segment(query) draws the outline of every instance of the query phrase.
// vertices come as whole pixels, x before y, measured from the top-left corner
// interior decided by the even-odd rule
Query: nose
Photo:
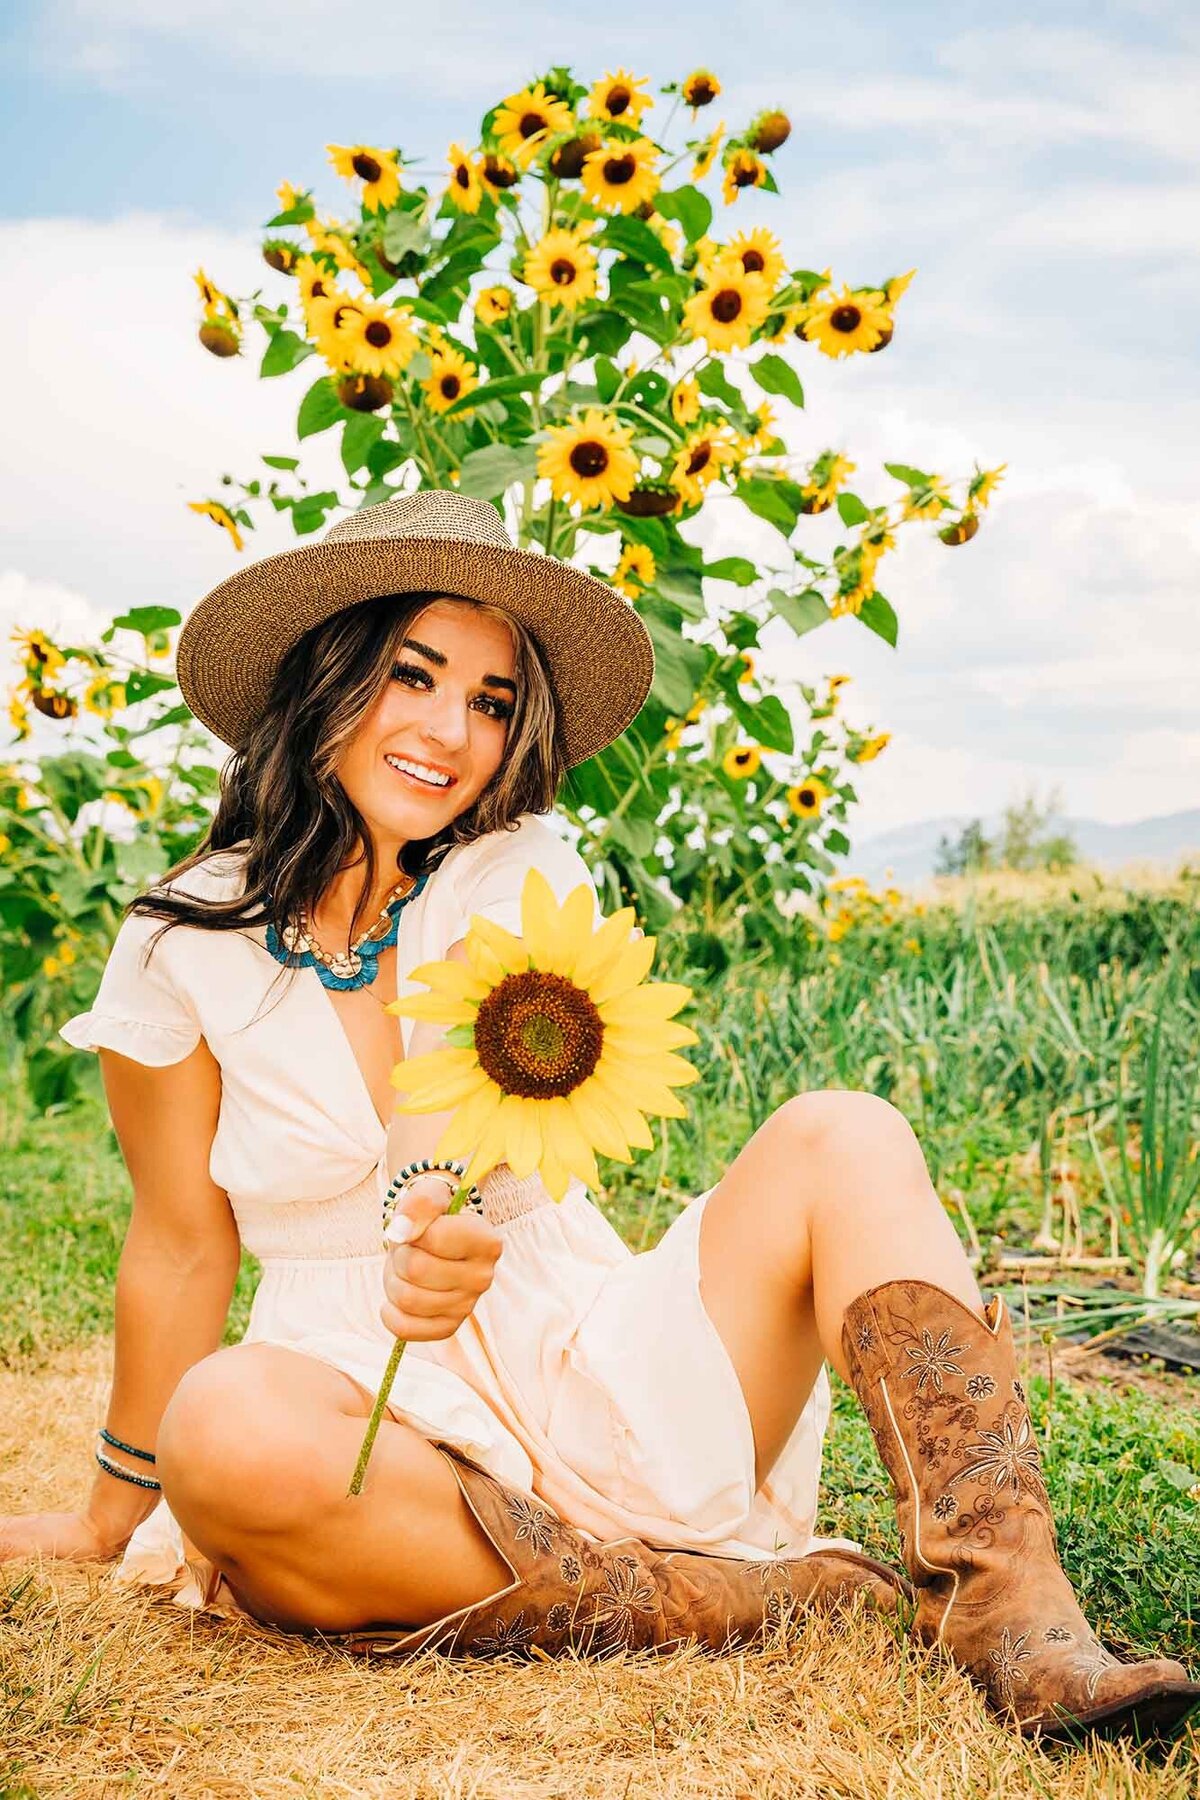
[[[424,710],[421,735],[447,752],[461,750],[468,742],[469,721],[465,697],[455,695],[443,689]]]

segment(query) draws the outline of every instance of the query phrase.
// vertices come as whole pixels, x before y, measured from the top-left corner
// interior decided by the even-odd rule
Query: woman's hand
[[[445,1217],[453,1195],[447,1183],[424,1175],[410,1184],[385,1233],[390,1245],[384,1271],[385,1302],[379,1315],[387,1329],[404,1341],[434,1341],[450,1337],[470,1314],[481,1295],[490,1287],[504,1242],[499,1233],[484,1220],[466,1211]],[[397,1241],[411,1222],[407,1241]]]
[[[53,1559],[75,1562],[111,1560],[123,1551],[124,1542],[115,1542],[83,1512],[44,1512],[25,1515],[0,1516],[0,1562],[42,1554]]]

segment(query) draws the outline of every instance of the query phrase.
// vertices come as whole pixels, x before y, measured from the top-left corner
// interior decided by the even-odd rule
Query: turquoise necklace
[[[267,951],[283,965],[299,955],[299,966],[315,970],[322,985],[328,989],[346,991],[370,985],[377,978],[379,953],[397,942],[400,915],[405,905],[421,893],[429,878],[428,873],[417,877],[407,875],[394,887],[377,920],[347,951],[328,955],[312,935],[309,917],[303,910],[297,923],[286,925],[278,933],[272,923],[267,926],[265,939]]]

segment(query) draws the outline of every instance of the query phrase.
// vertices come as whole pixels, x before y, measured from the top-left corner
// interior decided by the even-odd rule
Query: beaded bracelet
[[[125,1481],[146,1489],[161,1491],[161,1483],[156,1480],[138,1475],[121,1467],[110,1460],[98,1450],[95,1453],[95,1460],[107,1473]]]
[[[99,1435],[104,1442],[113,1447],[129,1454],[139,1460],[154,1464],[157,1457],[152,1453],[134,1447],[109,1433],[106,1428],[99,1428]]]
[[[467,1167],[465,1161],[421,1159],[406,1165],[392,1177],[384,1200],[383,1211],[383,1226],[386,1231],[398,1202],[408,1183],[420,1176],[428,1173],[453,1176],[455,1192],[461,1183]],[[482,1197],[477,1186],[472,1184],[468,1196],[468,1204],[477,1208],[482,1206]]]

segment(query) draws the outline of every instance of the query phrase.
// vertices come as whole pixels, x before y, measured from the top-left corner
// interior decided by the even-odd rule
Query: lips
[[[389,754],[383,759],[393,771],[414,785],[430,793],[446,793],[456,783],[457,778],[453,772],[441,765],[426,763],[423,759],[407,758],[400,759],[411,763],[418,768],[448,777],[445,782],[439,783],[400,766],[400,762]]]

